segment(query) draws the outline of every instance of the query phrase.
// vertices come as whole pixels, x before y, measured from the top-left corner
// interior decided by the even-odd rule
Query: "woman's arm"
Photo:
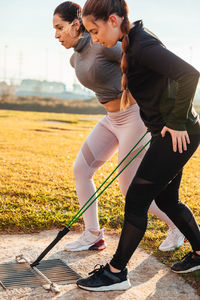
[[[167,131],[171,134],[173,147],[173,151],[175,152],[178,150],[181,154],[185,150],[187,150],[187,143],[190,143],[189,137],[186,128],[186,122],[188,115],[189,110],[192,104],[193,99],[199,78],[199,72],[194,68],[190,65],[165,48],[160,44],[156,41],[148,45],[143,46],[139,51],[139,63],[150,69],[176,81],[177,83],[177,90],[175,98],[175,103],[173,108],[164,127],[161,132],[162,137],[164,137]]]
[[[158,43],[143,46],[139,51],[139,62],[146,67],[150,68],[150,69],[176,81],[178,86],[177,91],[175,98],[175,102],[174,107],[170,114],[166,124],[166,126],[174,130],[186,131],[185,125],[187,120],[188,112],[191,106],[199,78],[199,72],[194,68],[190,65],[174,54],[165,48],[157,42]]]

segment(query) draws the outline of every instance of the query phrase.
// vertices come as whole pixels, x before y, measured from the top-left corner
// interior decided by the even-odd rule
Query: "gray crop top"
[[[121,69],[120,65],[122,53],[121,44],[119,41],[117,45],[111,48],[108,48],[96,43],[92,43],[91,37],[89,33],[84,33],[82,37],[78,41],[74,48],[74,53],[71,57],[70,61],[71,65],[75,68],[75,73],[81,84],[95,92],[97,98],[99,102],[103,104],[117,98],[121,98],[122,93],[121,88]]]

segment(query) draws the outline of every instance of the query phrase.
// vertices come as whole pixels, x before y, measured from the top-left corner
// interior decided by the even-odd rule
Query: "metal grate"
[[[26,263],[6,263],[0,265],[0,281],[5,287],[9,289],[23,287],[36,287],[41,285],[46,284],[46,281],[40,276]],[[45,260],[40,263],[37,267],[48,279],[55,283],[61,284],[65,284],[74,283],[78,279],[82,277],[68,266],[60,259],[53,259],[51,260]]]

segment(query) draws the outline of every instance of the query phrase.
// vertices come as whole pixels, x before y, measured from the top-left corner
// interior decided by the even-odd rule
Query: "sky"
[[[74,71],[69,63],[69,59],[74,50],[68,50],[61,46],[55,38],[55,30],[53,29],[52,22],[53,10],[63,1],[55,0],[0,0],[0,81],[6,78],[15,81],[26,78],[54,81],[60,81],[65,83],[69,90],[72,86],[73,82],[76,81]],[[200,19],[199,15],[200,9],[200,0],[127,0],[130,12],[129,16],[131,21],[142,19],[146,27],[157,35],[162,42],[173,52],[200,70]],[[84,5],[84,0],[75,1],[82,6]]]

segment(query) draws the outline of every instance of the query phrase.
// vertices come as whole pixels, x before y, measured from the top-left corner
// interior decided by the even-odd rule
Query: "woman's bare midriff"
[[[120,105],[121,99],[119,98],[115,98],[117,99],[114,99],[102,105],[105,107],[105,108],[107,112],[115,112],[120,111]],[[136,102],[134,98],[132,97],[130,93],[129,92],[130,101],[130,105],[128,107],[132,105],[136,104]]]

